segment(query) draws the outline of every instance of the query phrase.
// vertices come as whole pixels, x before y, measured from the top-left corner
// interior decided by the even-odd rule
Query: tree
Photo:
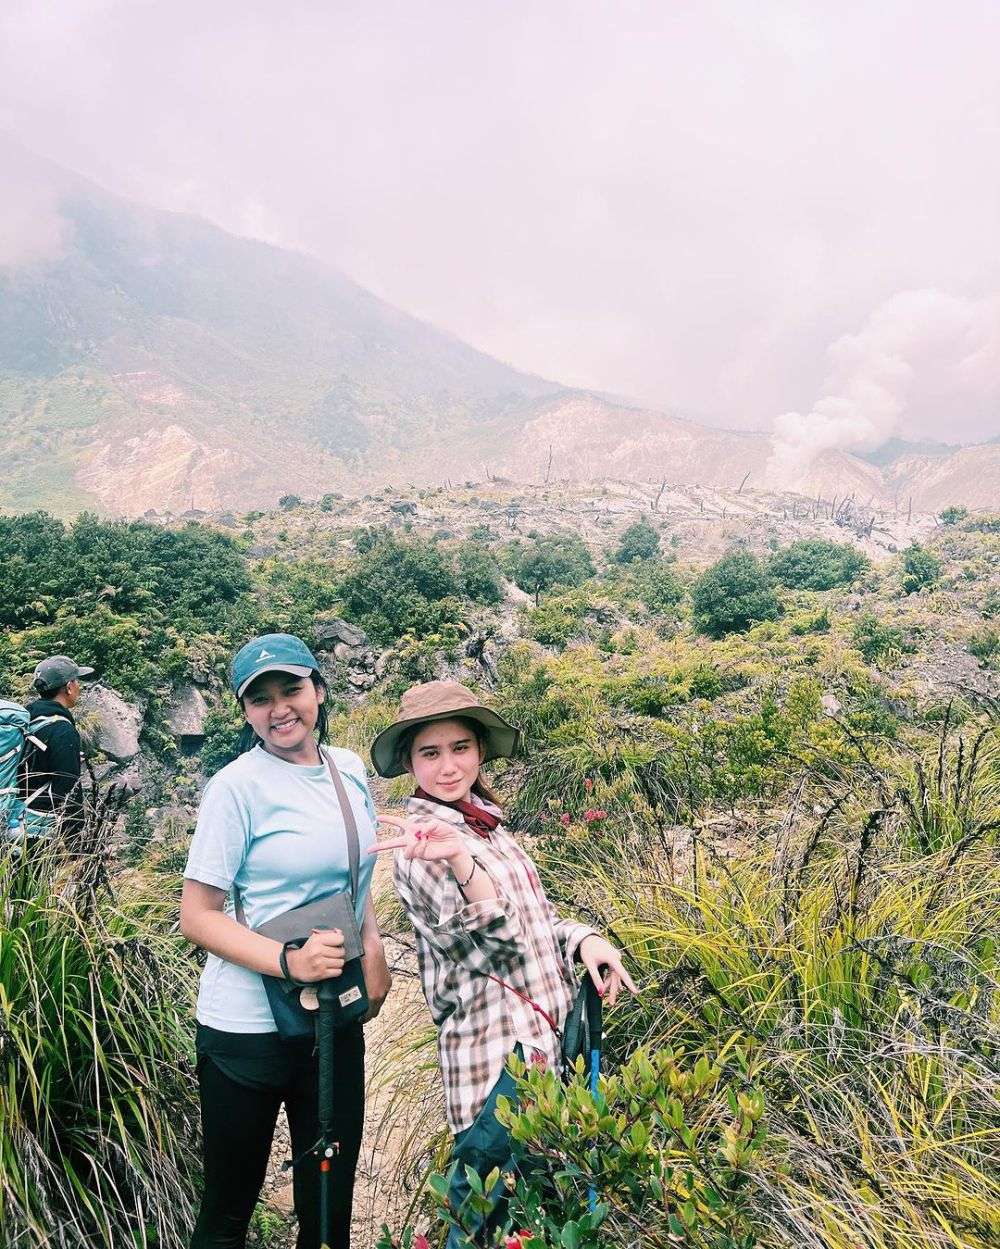
[[[535,537],[522,549],[516,570],[516,583],[526,592],[534,594],[537,601],[541,591],[558,586],[569,588],[575,587],[594,575],[595,571],[588,549],[581,539],[574,535],[564,536]]]
[[[644,519],[628,527],[622,534],[618,548],[613,557],[618,564],[628,564],[638,560],[645,560],[657,557],[660,552],[660,534]]]
[[[742,631],[757,623],[776,619],[781,613],[781,605],[768,572],[750,552],[737,551],[725,556],[704,572],[695,584],[692,594],[694,617],[698,629],[709,636],[718,638],[728,633]]]
[[[503,593],[497,561],[489,547],[482,542],[470,540],[461,544],[457,551],[458,573],[464,595],[474,602],[489,605],[496,605],[502,601]]]
[[[914,541],[904,552],[903,565],[902,588],[906,594],[917,592],[935,583],[940,577],[942,566],[940,558]]]
[[[360,557],[341,585],[340,594],[346,616],[362,626],[375,642],[387,646],[407,632],[434,632],[445,623],[458,621],[461,611],[459,582],[451,565],[440,548],[424,541],[399,542],[389,535],[381,535]]]
[[[849,544],[840,544],[818,539],[806,539],[794,542],[774,555],[769,564],[770,575],[780,584],[789,588],[812,590],[825,590],[850,583],[870,565],[865,555]]]

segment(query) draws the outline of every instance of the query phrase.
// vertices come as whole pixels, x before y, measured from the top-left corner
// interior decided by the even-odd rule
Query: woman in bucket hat
[[[370,853],[395,850],[395,886],[415,928],[424,995],[439,1031],[438,1045],[449,1125],[455,1135],[454,1172],[448,1201],[469,1234],[481,1229],[480,1216],[461,1210],[469,1191],[464,1168],[470,1164],[484,1179],[495,1166],[504,1171],[512,1164],[511,1138],[494,1115],[498,1095],[512,1096],[514,1086],[505,1064],[514,1051],[527,1061],[558,1066],[561,1059],[560,1034],[577,992],[576,959],[584,964],[604,999],[613,1004],[622,985],[637,993],[618,950],[587,925],[559,918],[543,892],[534,863],[502,825],[502,811],[480,772],[484,762],[513,754],[519,731],[483,704],[472,691],[455,681],[436,681],[411,687],[403,696],[394,722],[374,740],[370,754],[377,772],[388,777],[410,772],[418,784],[404,817],[380,816],[381,821],[395,826],[395,834],[371,848]],[[464,1243],[457,1228],[451,1229],[449,1248]],[[501,1217],[495,1208],[491,1225]]]
[[[181,930],[208,953],[197,1004],[198,1073],[202,1113],[205,1186],[191,1249],[242,1249],[266,1171],[279,1107],[285,1103],[294,1158],[306,1155],[294,1170],[295,1206],[299,1221],[297,1249],[319,1249],[318,1164],[308,1153],[319,1137],[317,1063],[312,1037],[279,1037],[261,976],[285,977],[306,985],[339,975],[344,965],[344,936],[337,930],[316,930],[300,948],[291,948],[252,930],[296,907],[350,887],[352,880],[346,821],[329,759],[338,771],[363,850],[374,841],[376,819],[361,758],[346,749],[321,749],[327,732],[326,689],[314,656],[300,639],[284,633],[253,638],[232,660],[231,685],[245,718],[241,754],[212,778],[204,792],[186,867],[181,907]],[[333,1120],[341,1150],[331,1163],[335,1232],[330,1249],[349,1246],[352,1196],[364,1111],[364,1045],[360,1022],[337,1031],[333,1063],[338,1085]],[[372,1015],[377,1012],[391,985],[369,893],[372,861],[363,854],[354,901],[364,949],[363,964]],[[225,907],[233,894],[243,922]]]

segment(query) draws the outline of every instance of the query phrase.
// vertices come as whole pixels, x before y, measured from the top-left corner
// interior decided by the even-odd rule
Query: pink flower
[[[414,1237],[412,1244],[412,1249],[431,1249],[430,1243],[427,1237],[421,1234],[419,1234]]]
[[[583,786],[586,793],[591,793],[594,787],[594,783],[592,779],[588,777],[584,779]]]
[[[559,816],[561,824],[565,827],[569,826],[571,822],[571,817],[569,813],[564,812]]]
[[[583,816],[584,821],[588,823],[598,822],[607,818],[607,812],[602,809],[588,809]]]

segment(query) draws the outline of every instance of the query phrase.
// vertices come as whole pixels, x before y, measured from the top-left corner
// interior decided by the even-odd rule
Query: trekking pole
[[[597,1099],[603,1042],[603,1000],[589,976],[586,982],[588,990],[586,1002],[587,1018],[587,1031],[589,1052],[590,1089],[592,1096]],[[588,1188],[588,1207],[591,1212],[595,1211],[597,1202],[596,1187],[592,1184]]]
[[[318,988],[319,1005],[316,1026],[318,1061],[318,1122],[320,1134],[316,1149],[319,1165],[319,1217],[320,1249],[330,1249],[333,1234],[332,1187],[332,1165],[334,1157],[339,1153],[339,1143],[334,1137],[333,1112],[333,1066],[335,1023],[336,981],[331,979],[322,982]]]

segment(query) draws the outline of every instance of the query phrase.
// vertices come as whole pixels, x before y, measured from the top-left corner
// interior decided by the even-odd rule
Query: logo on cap
[[[269,659],[276,657],[265,649],[261,650],[256,662],[259,663]]]

